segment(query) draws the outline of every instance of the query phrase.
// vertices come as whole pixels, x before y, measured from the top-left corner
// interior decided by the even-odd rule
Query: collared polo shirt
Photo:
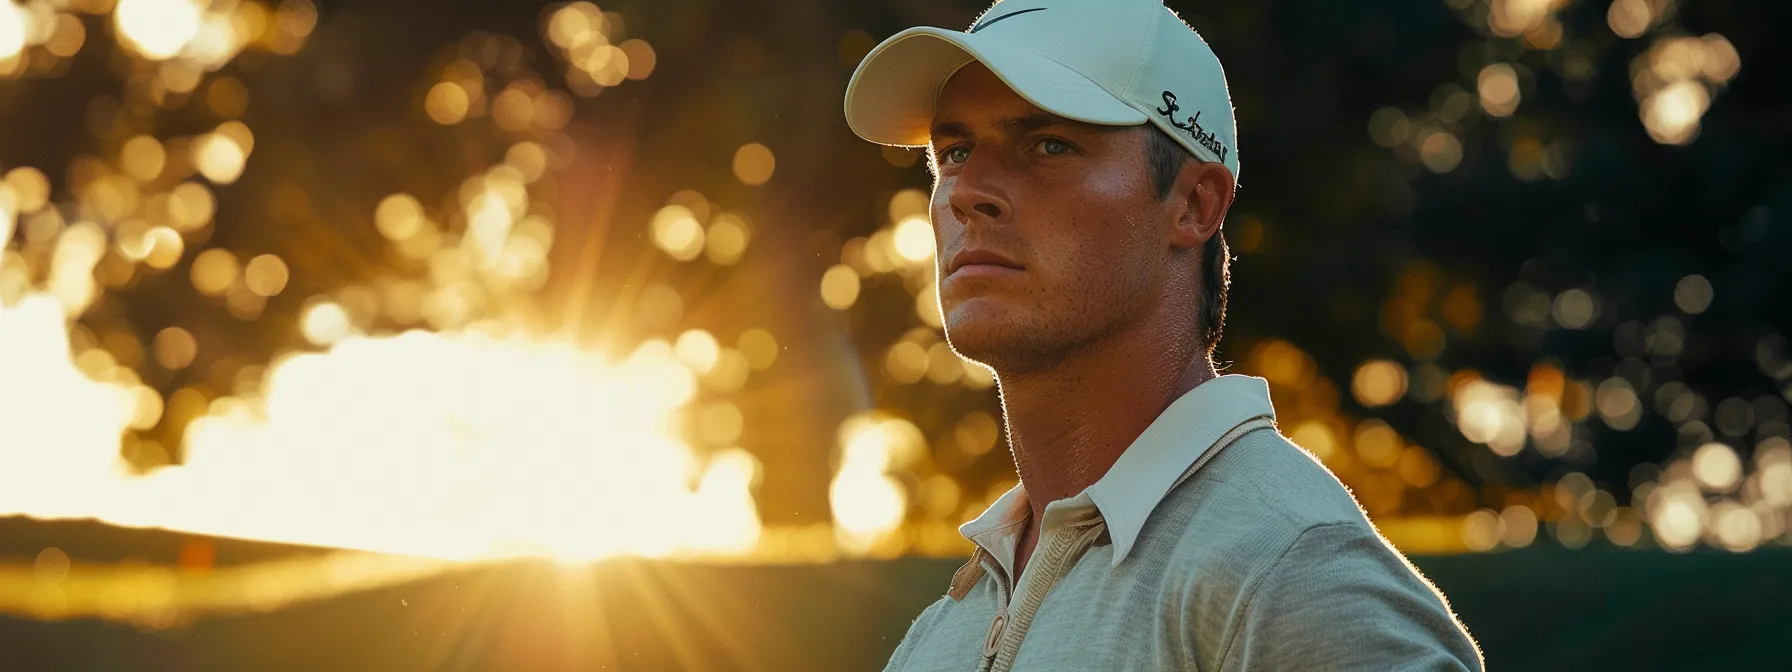
[[[1267,382],[1261,378],[1238,375],[1222,375],[1204,383],[1178,398],[1129,446],[1101,479],[1073,498],[1055,504],[1071,509],[1094,507],[1105,522],[1114,546],[1112,563],[1118,565],[1131,550],[1147,518],[1171,487],[1189,474],[1188,470],[1226,433],[1252,420],[1274,420]],[[1014,486],[975,519],[960,526],[960,533],[994,558],[1008,576],[1012,576],[1020,537],[1032,512],[1022,484]]]
[[[1246,669],[1481,670],[1480,652],[1438,591],[1377,533],[1349,493],[1323,465],[1276,432],[1267,383],[1259,378],[1228,374],[1205,382],[1176,400],[1134,441],[1101,479],[1073,497],[1047,504],[1034,553],[1018,583],[1013,576],[1015,553],[1030,512],[1023,485],[1009,491],[959,531],[977,547],[970,561],[956,574],[946,596],[922,612],[889,662],[888,670],[1239,670]]]

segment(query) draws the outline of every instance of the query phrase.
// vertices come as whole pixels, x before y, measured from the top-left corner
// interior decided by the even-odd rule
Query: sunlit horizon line
[[[835,562],[845,557],[834,543],[834,529],[829,523],[767,527],[759,544],[749,553],[728,556],[682,553],[657,558],[625,555],[579,560],[537,555],[521,555],[457,561],[403,554],[313,547],[293,548],[294,556],[227,565],[154,564],[141,561],[93,562],[72,558],[55,546],[43,550],[35,562],[0,559],[0,613],[44,620],[96,618],[158,628],[176,627],[203,617],[268,612],[295,605],[426,580],[445,575],[488,568],[541,566],[570,570],[594,569],[618,563],[645,562],[705,566],[805,566]],[[934,549],[930,557],[956,557],[963,554],[950,547]],[[941,527],[934,534],[956,534],[955,528]]]
[[[139,561],[89,562],[45,552],[34,562],[0,560],[0,613],[43,620],[95,618],[157,628],[177,627],[201,618],[269,612],[296,605],[423,581],[451,574],[493,568],[539,567],[582,571],[630,563],[661,563],[695,566],[811,566],[849,559],[835,542],[837,532],[829,522],[804,525],[767,525],[760,544],[745,554],[726,556],[680,554],[657,558],[623,555],[584,560],[525,555],[457,561],[402,554],[306,547],[316,553],[219,566],[161,565]],[[1467,551],[1459,544],[1464,517],[1426,516],[1376,521],[1381,533],[1405,553],[1420,555],[1451,555]],[[918,537],[903,555],[955,561],[968,554],[969,543],[958,537],[955,524],[935,522],[906,525],[903,532]],[[874,555],[869,560],[890,559]]]

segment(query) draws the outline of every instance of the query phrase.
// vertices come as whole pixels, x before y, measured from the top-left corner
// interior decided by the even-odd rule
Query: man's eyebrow
[[[1095,125],[1077,121],[1046,112],[1037,112],[1002,120],[1002,126],[1010,133],[1019,135],[1051,127],[1096,128],[1104,128]],[[958,121],[944,121],[934,125],[930,132],[932,138],[967,138],[973,135],[969,125]]]
[[[1043,112],[1039,112],[1006,120],[1004,124],[1012,133],[1022,134],[1053,126],[1082,126],[1082,124],[1060,116]]]
[[[930,131],[931,138],[949,137],[952,138],[965,138],[970,137],[971,133],[967,124],[956,121],[945,121],[933,125]]]

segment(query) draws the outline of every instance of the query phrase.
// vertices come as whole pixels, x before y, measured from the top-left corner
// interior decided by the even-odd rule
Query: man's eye
[[[955,147],[949,148],[943,152],[942,157],[947,163],[957,164],[961,164],[968,160],[970,150],[966,147]]]
[[[1068,143],[1062,140],[1052,138],[1048,138],[1041,141],[1041,149],[1049,155],[1061,155],[1069,152],[1071,147]]]

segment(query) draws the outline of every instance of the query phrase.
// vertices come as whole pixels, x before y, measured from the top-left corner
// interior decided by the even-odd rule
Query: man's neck
[[[1179,396],[1217,375],[1204,349],[1186,339],[1165,339],[1163,334],[1177,333],[1166,325],[1145,321],[1079,351],[1046,369],[1019,375],[1000,374],[1001,395],[1016,464],[1032,510],[1032,527],[1036,530],[1049,503],[1078,494],[1101,478],[1140,434]]]

